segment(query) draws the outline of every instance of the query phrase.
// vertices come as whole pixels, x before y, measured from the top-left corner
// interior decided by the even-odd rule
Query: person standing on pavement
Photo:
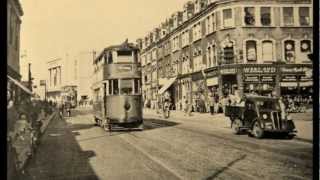
[[[209,99],[210,113],[212,115],[214,115],[214,108],[215,100],[214,96],[212,92],[209,92]]]
[[[68,102],[66,102],[65,107],[68,117],[72,116],[71,115],[71,104],[68,100]]]
[[[279,104],[281,112],[281,119],[285,119],[286,113],[286,107],[283,101],[283,99],[280,95],[279,102]]]

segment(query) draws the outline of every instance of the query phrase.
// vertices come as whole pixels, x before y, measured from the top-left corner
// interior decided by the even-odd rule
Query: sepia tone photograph
[[[121,0],[92,0],[88,1],[74,0],[53,1],[49,0],[7,0],[7,180],[221,180],[309,180],[314,178],[313,151],[313,119],[318,121],[320,117],[313,117],[313,103],[320,103],[314,96],[313,65],[314,34],[313,0]]]

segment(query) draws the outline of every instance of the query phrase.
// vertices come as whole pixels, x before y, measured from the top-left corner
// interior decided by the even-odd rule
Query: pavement
[[[305,113],[291,113],[290,115],[292,118],[295,124],[297,132],[295,137],[296,139],[312,143],[313,141],[313,113],[312,111],[308,111]],[[224,116],[225,115],[221,113],[212,115],[208,113],[198,113],[196,112],[192,113],[192,116],[185,116],[183,112],[181,111],[171,111],[170,117],[171,116],[174,118],[181,118],[185,119],[189,121],[195,121],[199,123],[203,122],[205,123],[209,123],[219,128],[228,127],[230,127],[230,122],[229,118]],[[161,117],[161,115],[156,113],[156,111],[151,109],[144,109],[144,114],[149,115],[147,114]]]
[[[161,180],[185,180],[202,179],[206,180],[217,179],[227,180],[232,179],[254,180],[259,179],[312,179],[313,163],[312,144],[303,141],[272,138],[258,139],[252,138],[245,135],[232,135],[229,123],[223,123],[223,115],[219,115],[209,118],[207,114],[195,114],[194,116],[185,118],[177,113],[173,113],[169,119],[160,118],[157,114],[150,112],[144,112],[144,123],[145,129],[141,131],[135,131],[121,130],[113,132],[106,132],[101,128],[93,125],[93,115],[90,109],[79,109],[72,112],[72,117],[63,119],[55,117],[48,126],[44,134],[40,145],[35,156],[26,167],[26,176],[23,180],[88,180]]]

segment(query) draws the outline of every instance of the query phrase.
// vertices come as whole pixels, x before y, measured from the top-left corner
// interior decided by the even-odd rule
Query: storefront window
[[[285,61],[288,62],[294,62],[295,60],[295,42],[291,40],[288,40],[284,42],[285,56]]]
[[[245,15],[244,20],[246,25],[255,25],[255,8],[253,7],[245,7],[244,9]]]
[[[250,62],[256,62],[257,60],[257,46],[256,41],[248,41],[247,40],[246,45],[247,61]]]
[[[273,59],[273,42],[271,41],[266,40],[268,41],[263,41],[262,44],[262,58],[264,62],[267,61],[272,61]]]

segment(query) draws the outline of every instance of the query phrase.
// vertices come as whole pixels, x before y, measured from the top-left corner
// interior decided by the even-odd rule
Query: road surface
[[[93,125],[93,116],[90,110],[85,110],[74,110],[72,118],[54,119],[49,125],[35,156],[29,163],[26,170],[27,174],[26,180],[41,180],[84,179],[93,180],[97,179],[108,180],[154,180],[158,179],[171,180],[179,180],[242,179],[246,180],[255,179],[312,179],[312,143],[271,137],[259,140],[243,135],[233,135],[229,127],[216,126],[213,118],[212,122],[199,120],[188,120],[183,117],[179,118],[162,119],[155,115],[145,114],[145,131],[120,131],[109,133],[98,127]],[[218,114],[215,118],[219,118]]]

